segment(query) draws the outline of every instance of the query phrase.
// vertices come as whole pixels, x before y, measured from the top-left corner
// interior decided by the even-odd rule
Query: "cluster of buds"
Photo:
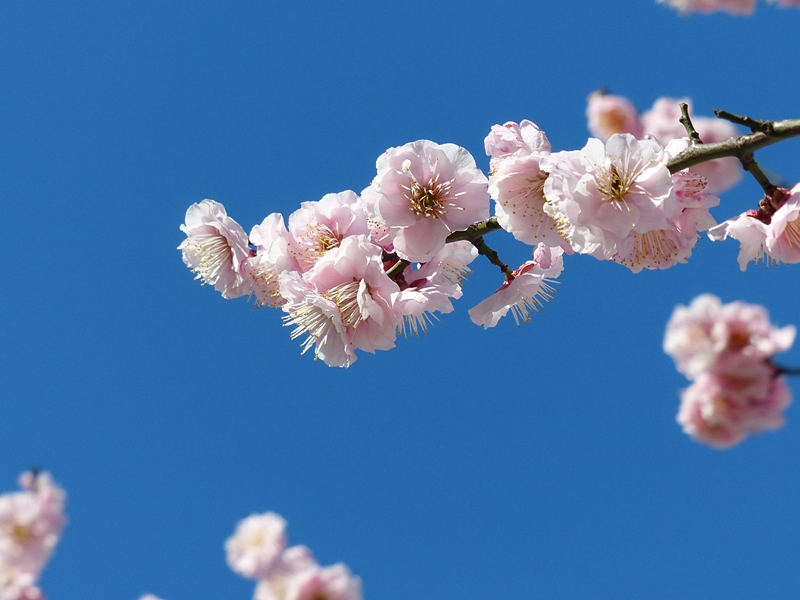
[[[735,15],[752,15],[756,7],[756,0],[658,0],[659,3],[664,3],[684,14],[695,12],[700,13],[710,13],[720,11]],[[768,0],[769,3],[776,4],[782,8],[795,7],[800,7],[800,0]]]
[[[257,580],[254,596],[254,600],[362,600],[362,588],[360,579],[352,575],[347,566],[341,563],[326,567],[319,566],[310,550],[302,545],[287,547],[287,538],[285,533],[286,521],[276,513],[268,512],[263,514],[254,514],[239,522],[233,535],[225,543],[228,564],[235,572],[247,578]]]
[[[36,585],[41,573],[52,555],[66,521],[63,510],[66,495],[63,489],[54,483],[49,473],[28,471],[19,476],[20,491],[0,495],[0,600],[45,600],[45,596],[41,589]]]
[[[675,360],[676,368],[694,382],[682,393],[680,409],[677,418],[686,433],[701,442],[720,448],[732,447],[750,434],[780,428],[784,423],[783,411],[791,403],[791,394],[781,370],[771,361],[774,354],[788,350],[792,346],[796,331],[794,326],[776,328],[771,324],[766,310],[760,306],[738,302],[722,305],[720,299],[711,295],[701,295],[688,306],[677,306],[667,326],[663,349]]]

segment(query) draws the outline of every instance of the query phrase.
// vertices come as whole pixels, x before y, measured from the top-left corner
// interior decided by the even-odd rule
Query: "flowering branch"
[[[748,134],[721,142],[691,146],[670,160],[667,165],[671,173],[675,173],[701,163],[720,158],[732,156],[741,159],[755,151],[783,140],[800,136],[800,119],[791,119],[779,121],[768,121],[760,122],[747,118],[740,118],[739,123],[745,120],[754,125],[758,124],[756,130]]]

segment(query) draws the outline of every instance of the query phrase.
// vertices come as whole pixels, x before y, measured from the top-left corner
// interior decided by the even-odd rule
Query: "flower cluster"
[[[684,14],[695,12],[700,13],[710,13],[720,11],[726,12],[733,15],[751,15],[755,10],[756,0],[658,0],[659,3],[665,3],[669,6],[676,9]],[[777,3],[779,7],[784,8],[793,7],[800,7],[800,0],[767,0],[773,4]]]
[[[224,298],[250,297],[256,305],[282,309],[292,339],[301,338],[301,347],[330,366],[347,367],[357,360],[356,350],[372,351],[393,349],[398,335],[417,335],[445,313],[451,312],[476,254],[483,254],[503,272],[503,283],[493,295],[470,310],[471,321],[488,329],[510,312],[519,326],[554,296],[553,282],[563,271],[563,255],[577,253],[619,263],[636,273],[644,269],[666,269],[689,259],[701,233],[717,224],[708,210],[720,202],[709,190],[729,188],[741,177],[737,159],[721,159],[672,174],[668,162],[690,146],[678,119],[678,102],[663,98],[641,118],[628,100],[595,93],[589,98],[589,125],[596,135],[580,150],[554,152],[546,133],[530,120],[494,125],[483,143],[491,164],[488,179],[463,147],[422,140],[389,149],[376,160],[376,177],[359,195],[352,191],[328,194],[318,201],[305,202],[286,220],[274,212],[248,234],[212,199],[190,206],[182,230],[188,236],[179,246],[186,264],[202,282],[213,286]],[[512,270],[484,242],[482,234],[500,227],[533,248],[532,260]],[[696,119],[709,141],[735,134],[729,123]],[[494,218],[490,218],[490,200],[494,200]]]
[[[36,584],[42,571],[51,557],[66,522],[63,510],[66,495],[63,489],[54,483],[49,473],[45,472],[38,473],[29,471],[22,474],[19,478],[20,491],[0,495],[0,600],[45,600],[45,595]]]
[[[720,448],[732,447],[750,434],[780,428],[784,423],[783,410],[791,403],[791,393],[779,368],[772,363],[773,354],[788,350],[794,342],[795,326],[776,328],[771,324],[766,310],[760,306],[738,302],[722,305],[720,299],[711,295],[701,295],[688,306],[677,306],[667,326],[663,350],[672,357],[678,369],[694,383],[682,393],[680,409],[677,418],[686,433],[701,442]]]
[[[361,579],[352,575],[347,566],[341,563],[327,567],[320,567],[309,549],[304,546],[287,547],[287,538],[285,534],[286,521],[276,513],[268,512],[263,514],[254,514],[239,522],[233,536],[226,541],[225,546],[229,567],[240,575],[258,581],[253,600],[362,600]]]

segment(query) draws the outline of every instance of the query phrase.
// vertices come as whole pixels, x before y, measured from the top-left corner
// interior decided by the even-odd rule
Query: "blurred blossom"
[[[228,564],[232,570],[247,578],[258,579],[267,576],[280,557],[287,544],[285,532],[286,523],[284,519],[275,513],[268,512],[260,515],[255,514],[239,522],[233,536],[226,541],[225,546]]]
[[[665,3],[669,6],[678,10],[683,13],[689,13],[693,12],[706,13],[721,11],[734,15],[752,15],[755,9],[756,0],[658,0],[659,3]]]
[[[637,111],[632,102],[624,97],[596,91],[588,96],[586,113],[588,120],[588,128],[592,135],[604,141],[608,140],[614,134],[628,133],[640,140],[644,135],[643,128]]]
[[[783,410],[791,403],[791,394],[778,368],[771,363],[774,354],[788,350],[792,346],[796,333],[795,326],[773,327],[765,307],[738,302],[723,305],[717,297],[707,294],[698,297],[687,307],[677,306],[665,330],[664,349],[674,360],[677,368],[695,383],[683,392],[678,419],[685,431],[697,440],[719,447],[728,447],[741,441],[746,435],[780,427],[784,423]]]
[[[42,600],[45,596],[35,584],[58,543],[66,520],[63,511],[66,495],[63,489],[54,483],[49,473],[26,472],[19,476],[20,491],[0,495],[0,600]]]

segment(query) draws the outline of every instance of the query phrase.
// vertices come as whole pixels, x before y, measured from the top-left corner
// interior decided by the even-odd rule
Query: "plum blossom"
[[[535,245],[541,242],[554,247],[561,243],[556,221],[543,210],[546,202],[543,189],[548,173],[540,167],[541,160],[551,153],[551,146],[545,134],[532,122],[524,120],[518,125],[510,121],[503,126],[495,125],[485,141],[486,152],[491,156],[492,169],[489,184],[489,195],[496,201],[495,214],[501,227],[523,243]],[[500,135],[506,132],[515,143],[500,144],[497,140],[509,142]]]
[[[592,135],[604,141],[608,140],[614,134],[628,133],[640,140],[644,135],[643,128],[637,111],[631,101],[624,97],[605,93],[597,90],[588,96],[586,113],[588,120],[588,128]]]
[[[508,276],[503,285],[491,296],[469,310],[471,320],[485,329],[496,326],[500,319],[511,311],[517,326],[522,322],[527,323],[531,321],[531,312],[538,312],[545,305],[542,303],[552,300],[556,291],[551,285],[563,270],[563,248],[551,248],[539,243],[533,254],[533,260],[526,262]]]
[[[261,224],[253,227],[249,236],[250,241],[256,248],[256,254],[247,259],[243,266],[243,271],[252,283],[252,294],[258,307],[268,306],[274,308],[283,304],[284,300],[280,294],[279,274],[285,271],[295,271],[300,269],[299,264],[289,251],[289,234],[284,223],[283,216],[278,213],[272,213],[265,218]]]
[[[733,15],[752,15],[755,9],[756,0],[658,0],[659,3],[665,3],[669,6],[678,10],[682,13],[689,13],[693,12],[704,13],[709,13],[719,11],[723,11]]]
[[[329,250],[338,246],[345,237],[356,235],[370,235],[366,205],[352,190],[339,193],[326,194],[320,201],[302,203],[301,208],[292,213],[289,218],[288,230],[290,235],[289,252],[297,261],[303,273],[308,270]]]
[[[292,339],[307,335],[302,345],[303,354],[313,346],[317,357],[330,366],[346,367],[356,360],[355,348],[371,352],[390,349],[394,347],[399,316],[394,312],[394,299],[400,287],[384,273],[381,248],[369,242],[365,235],[346,237],[338,247],[330,250],[314,264],[313,269],[302,275],[297,272],[283,272],[280,277],[281,294],[286,301],[282,309],[288,313],[284,318],[284,324],[295,327],[291,335]]]
[[[668,220],[678,209],[672,177],[666,166],[667,156],[662,147],[654,140],[636,140],[631,134],[614,134],[605,145],[597,138],[590,138],[583,150],[553,153],[543,159],[542,168],[550,173],[544,185],[545,211],[557,221],[560,234],[576,252],[592,255],[600,259],[611,259],[618,251],[622,242],[632,233],[641,233],[666,228]]]
[[[718,447],[728,447],[736,444],[750,434],[781,427],[784,422],[783,411],[791,403],[791,394],[779,369],[771,363],[773,355],[787,350],[792,346],[796,332],[794,325],[778,328],[773,326],[765,309],[761,306],[737,302],[723,305],[717,297],[708,294],[697,297],[688,307],[677,306],[666,328],[663,350],[674,359],[677,369],[695,382],[682,394],[681,406],[677,419],[687,433],[699,441]]]
[[[466,229],[469,225],[489,217],[488,179],[477,167],[473,158],[467,150],[453,144],[440,145],[427,140],[421,140],[387,150],[377,161],[377,175],[371,186],[377,194],[376,210],[389,229],[389,235],[395,250],[401,257],[413,262],[426,262],[444,247],[446,238],[451,232]]]
[[[641,118],[645,134],[655,137],[661,144],[666,145],[673,140],[685,137],[687,132],[680,122],[681,115],[680,102],[686,102],[689,106],[689,112],[693,124],[704,144],[724,141],[737,135],[737,131],[732,123],[720,119],[694,116],[692,112],[692,102],[688,99],[678,100],[666,97],[657,99],[651,109],[643,114]],[[737,157],[724,157],[693,166],[692,171],[707,179],[707,192],[718,193],[728,190],[741,180],[743,170]]]
[[[38,577],[54,550],[66,521],[63,510],[66,493],[53,482],[50,474],[45,472],[36,474],[29,472],[20,476],[20,485],[24,491],[0,495],[0,562],[22,572]]]
[[[239,224],[228,216],[223,205],[212,200],[206,199],[189,207],[186,214],[185,223],[180,229],[188,236],[178,247],[182,252],[184,262],[203,284],[210,284],[227,299],[249,295],[252,286],[250,278],[244,275],[242,271],[243,264],[251,255],[247,235]]]
[[[281,516],[271,512],[261,514],[255,514],[248,517],[239,522],[233,535],[225,543],[228,564],[232,570],[248,578],[257,579],[266,577],[277,562],[286,547],[287,541],[285,533],[286,522]]]
[[[303,572],[289,581],[284,600],[362,600],[362,588],[360,579],[352,575],[346,565],[340,563],[332,566],[323,568],[317,567]]]
[[[429,261],[415,269],[411,264],[404,270],[401,290],[395,298],[395,311],[402,319],[398,326],[398,333],[407,337],[412,334],[418,335],[427,331],[429,325],[436,318],[435,313],[448,313],[453,311],[451,300],[460,298],[462,294],[461,285],[471,272],[468,266],[477,256],[478,252],[470,242],[460,241],[448,244]]]
[[[293,580],[305,573],[318,567],[313,554],[306,546],[293,546],[284,551],[267,576],[259,581],[254,594],[254,600],[285,600],[287,591]]]
[[[765,246],[768,226],[762,219],[757,210],[749,210],[743,213],[707,230],[709,238],[714,241],[723,241],[730,236],[740,242],[740,250],[738,256],[738,262],[741,271],[745,271],[749,263],[763,261],[767,263],[773,262],[765,252]]]
[[[667,269],[679,263],[687,262],[699,237],[698,232],[706,230],[717,224],[708,210],[721,202],[718,197],[705,191],[707,182],[705,178],[685,169],[672,175],[677,203],[677,211],[667,219],[667,227],[642,233],[633,232],[620,245],[612,260],[627,266],[634,272],[640,272],[643,268],[652,269]],[[669,156],[675,156],[688,146],[688,137],[671,141],[665,149]]]
[[[152,594],[147,593],[149,594],[142,595],[139,600],[162,600],[162,599]]]
[[[800,262],[800,183],[793,188],[783,200],[782,204],[772,216],[766,230],[764,245],[768,254],[774,261],[790,264]]]

